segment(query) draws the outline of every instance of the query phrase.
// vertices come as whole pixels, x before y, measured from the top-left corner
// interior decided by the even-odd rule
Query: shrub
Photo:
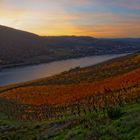
[[[115,119],[119,118],[122,114],[122,111],[120,107],[118,106],[114,107],[109,107],[107,110],[107,114],[110,119]]]

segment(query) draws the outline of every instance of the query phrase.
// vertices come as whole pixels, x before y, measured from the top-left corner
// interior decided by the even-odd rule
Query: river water
[[[71,59],[67,60],[56,61],[54,62],[42,64],[36,65],[27,66],[21,67],[17,67],[4,69],[1,71],[0,72],[0,86],[2,86],[17,83],[33,80],[50,76],[61,73],[62,72],[69,70],[72,68],[79,67],[85,67],[97,64],[111,59],[126,55],[127,54],[116,54],[114,55],[102,55],[92,56],[80,58]]]

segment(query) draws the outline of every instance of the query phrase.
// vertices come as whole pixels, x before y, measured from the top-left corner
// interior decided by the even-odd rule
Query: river
[[[113,55],[102,55],[92,56],[80,58],[78,58],[66,60],[57,61],[49,63],[42,64],[36,65],[27,66],[21,67],[17,67],[4,69],[1,71],[0,72],[0,86],[1,86],[18,83],[28,81],[33,80],[50,76],[61,73],[62,72],[69,70],[72,68],[79,67],[85,67],[97,64],[111,59],[126,55],[127,54],[117,54]]]

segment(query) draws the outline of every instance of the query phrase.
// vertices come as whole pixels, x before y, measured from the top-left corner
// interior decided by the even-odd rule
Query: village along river
[[[71,59],[58,61],[42,64],[36,65],[32,65],[20,67],[16,67],[12,68],[2,69],[0,72],[0,86],[4,86],[5,85],[17,83],[33,80],[41,78],[43,78],[57,74],[58,74],[65,71],[69,70],[76,67],[85,67],[97,64],[108,60],[122,56],[126,55],[128,54],[117,54],[113,55],[101,55],[93,56],[78,58]]]

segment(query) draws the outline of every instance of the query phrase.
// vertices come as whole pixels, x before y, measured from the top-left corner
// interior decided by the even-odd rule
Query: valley
[[[0,140],[140,140],[140,0],[22,0],[1,0],[0,3]]]

